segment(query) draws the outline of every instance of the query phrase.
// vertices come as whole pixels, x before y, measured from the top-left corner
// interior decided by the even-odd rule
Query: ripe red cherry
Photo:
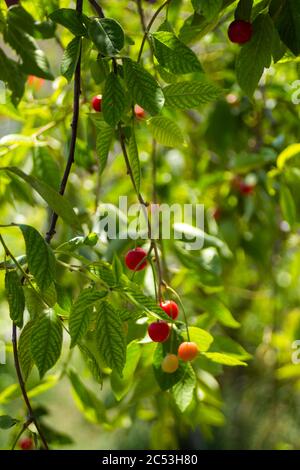
[[[175,372],[178,368],[179,367],[179,363],[178,356],[174,354],[167,354],[163,360],[161,366],[162,370],[166,373],[171,373]]]
[[[135,115],[137,119],[144,119],[146,115],[145,110],[140,106],[136,104],[134,107],[134,109]]]
[[[228,36],[231,42],[241,44],[243,44],[247,42],[251,39],[253,30],[252,28],[252,24],[250,22],[242,20],[235,20],[229,25],[228,32]]]
[[[28,437],[23,437],[25,438],[20,439],[19,443],[19,447],[23,450],[32,450],[34,446],[34,444],[32,438]]]
[[[125,259],[126,266],[131,270],[135,271],[139,271],[145,268],[147,264],[147,254],[145,250],[140,247],[138,247],[134,249],[129,251],[126,256]]]
[[[177,303],[171,300],[166,300],[168,301],[162,301],[160,302],[160,306],[168,316],[175,320],[177,319],[179,313],[179,309]]]
[[[178,355],[180,359],[186,362],[191,361],[197,356],[198,352],[198,348],[196,343],[194,342],[185,342],[181,343],[178,349]]]
[[[159,321],[157,322],[151,323],[148,327],[148,333],[153,342],[163,342],[167,340],[169,336],[170,330],[169,324],[163,321]]]
[[[221,209],[219,207],[215,207],[212,212],[212,217],[213,217],[215,221],[219,221],[221,217]]]
[[[248,184],[242,181],[239,185],[239,189],[240,193],[244,195],[248,195],[252,193],[253,193],[254,187],[254,185]]]
[[[101,112],[102,102],[102,95],[98,95],[93,97],[91,102],[93,109],[97,112]]]

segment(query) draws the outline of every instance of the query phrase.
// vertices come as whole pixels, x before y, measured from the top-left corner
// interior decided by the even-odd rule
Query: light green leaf
[[[22,328],[23,324],[23,317],[25,306],[25,298],[21,281],[16,271],[7,271],[5,275],[5,286],[6,294],[9,306],[10,318],[18,327]]]
[[[190,341],[195,342],[199,348],[199,352],[207,351],[213,341],[213,338],[210,333],[200,328],[196,327],[189,327],[188,329],[189,331]],[[188,340],[187,333],[185,330],[182,334],[182,335],[186,341]]]
[[[84,24],[84,16],[75,10],[67,8],[63,8],[54,11],[48,16],[51,20],[67,28],[70,32],[76,36],[83,36],[87,34],[86,28]]]
[[[123,30],[121,26],[116,20],[108,18],[95,18],[90,22],[88,30],[91,39],[99,51],[104,55],[108,56],[112,56],[118,54],[123,47],[125,38]]]
[[[248,365],[244,362],[231,355],[225,354],[227,353],[211,352],[204,352],[203,355],[214,362],[225,365],[230,366],[246,366]]]
[[[34,325],[34,321],[29,321],[22,330],[19,338],[18,345],[18,352],[21,369],[23,376],[24,381],[26,381],[30,373],[34,363],[31,352],[31,337]]]
[[[172,389],[172,394],[174,397],[176,403],[181,412],[184,412],[188,407],[192,401],[194,393],[194,390],[196,386],[196,376],[194,371],[191,365],[188,363],[184,374],[180,381],[176,383]]]
[[[106,124],[104,121],[100,121],[97,125],[97,137],[96,146],[97,154],[99,158],[99,162],[100,168],[99,167],[100,174],[103,172],[106,166],[110,148],[114,137],[114,129]]]
[[[201,307],[207,311],[211,315],[216,318],[219,322],[225,326],[232,328],[240,328],[240,323],[236,321],[229,310],[221,301],[216,298],[210,297],[211,298],[201,300]]]
[[[38,286],[43,291],[45,291],[55,279],[55,274],[56,260],[52,250],[37,230],[32,227],[25,225],[20,225],[20,230],[21,230],[25,241],[28,266],[30,273],[34,276]]]
[[[119,258],[115,252],[114,255],[112,265],[112,270],[117,284],[119,283],[123,274],[123,266]]]
[[[124,367],[126,359],[126,346],[122,322],[118,313],[111,305],[104,301],[100,303],[98,307],[97,338],[99,352],[108,366],[122,377],[122,371]]]
[[[133,104],[138,104],[151,114],[154,115],[158,113],[162,108],[164,104],[164,96],[161,88],[155,78],[138,63],[128,58],[123,59],[125,79],[133,100]]]
[[[82,344],[78,344],[78,346],[87,366],[96,382],[102,385],[103,381],[103,375],[100,367],[96,358],[92,352],[86,346]]]
[[[63,337],[61,321],[57,317],[50,309],[49,311],[35,320],[32,328],[31,337],[31,349],[32,357],[39,371],[40,377],[41,379],[48,370],[52,368],[60,357]]]
[[[288,187],[282,184],[281,183],[280,190],[280,205],[283,217],[288,223],[291,227],[293,226],[296,220],[296,206],[292,195],[291,192]]]
[[[300,143],[294,143],[296,144],[292,144],[287,147],[278,155],[277,160],[277,166],[279,170],[283,170],[284,167],[287,161],[292,158],[300,154]]]
[[[133,175],[136,190],[137,190],[138,193],[140,189],[141,175],[140,163],[139,158],[138,149],[135,136],[134,129],[132,129],[131,137],[130,138],[128,147],[128,151],[130,163]]]
[[[112,372],[111,377],[111,384],[112,390],[117,400],[121,400],[128,392],[133,382],[133,376],[137,366],[139,360],[141,355],[141,347],[136,341],[132,341],[127,347],[126,359],[126,363],[123,371],[123,375],[122,379],[115,371]]]
[[[107,295],[107,290],[97,291],[89,288],[83,290],[78,297],[74,303],[71,309],[69,320],[69,328],[71,339],[71,348],[73,348],[81,339],[86,333],[90,324],[91,319],[93,311],[93,308],[98,301]]]
[[[155,55],[160,65],[175,74],[185,74],[187,73],[203,71],[202,67],[195,53],[175,36],[172,32],[164,31],[160,31],[152,34]]]
[[[181,147],[184,143],[184,138],[180,128],[175,122],[168,118],[162,116],[158,116],[150,119],[148,122],[149,127],[154,139],[162,145],[169,147]]]
[[[76,67],[79,59],[81,47],[81,37],[75,37],[67,46],[62,57],[61,68],[60,70],[62,75],[70,82],[75,72]]]
[[[219,97],[221,93],[220,89],[210,82],[206,80],[202,80],[198,81],[189,81],[174,83],[167,86],[163,89],[165,99],[165,106],[173,108],[186,109],[192,109],[197,107],[202,104],[215,100]]]
[[[240,53],[237,60],[236,67],[237,79],[240,86],[245,93],[250,97],[252,97],[264,70],[264,68],[270,67],[272,55],[272,47],[274,35],[274,25],[269,15],[260,14],[253,23],[253,34],[251,40],[241,47]]]
[[[0,167],[0,169],[17,175],[25,181],[44,199],[51,209],[61,217],[66,223],[82,232],[79,220],[72,207],[70,203],[62,196],[46,183],[41,181],[34,177],[25,173],[17,167]]]
[[[112,127],[115,127],[117,123],[121,120],[125,107],[126,103],[125,96],[125,91],[121,81],[119,77],[113,72],[108,75],[106,80],[105,85],[104,91],[102,99],[102,111],[104,120]]]

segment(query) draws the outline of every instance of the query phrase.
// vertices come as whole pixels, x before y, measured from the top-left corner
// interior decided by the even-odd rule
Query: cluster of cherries
[[[102,95],[99,94],[99,95],[94,96],[91,101],[92,108],[97,112],[101,112],[102,110]],[[142,107],[137,104],[134,107],[134,109],[135,115],[137,119],[144,119],[146,115],[145,111]]]
[[[194,360],[198,353],[198,348],[196,343],[188,341],[180,344],[178,350],[177,355],[170,353],[166,355],[161,364],[162,370],[167,373],[173,373],[179,368],[179,359],[185,362]],[[126,254],[125,261],[126,266],[131,270],[135,271],[139,271],[143,269],[147,266],[147,254],[145,250],[140,247],[131,250]],[[171,330],[169,324],[165,321],[152,322],[148,327],[148,333],[150,338],[155,342],[162,343],[168,340]],[[172,300],[160,301],[160,306],[167,315],[174,320],[176,320],[179,314],[179,309],[177,304]]]

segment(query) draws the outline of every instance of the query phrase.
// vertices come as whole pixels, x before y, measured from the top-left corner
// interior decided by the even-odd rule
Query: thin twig
[[[89,0],[90,3],[100,18],[104,18],[104,14],[102,8],[97,2],[98,1],[93,0]]]
[[[26,430],[32,422],[32,419],[30,418],[24,423],[21,429],[17,435],[14,441],[12,447],[11,445],[11,450],[14,450],[19,440],[22,435]]]

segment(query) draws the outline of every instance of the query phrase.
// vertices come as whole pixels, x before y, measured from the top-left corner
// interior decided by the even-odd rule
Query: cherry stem
[[[11,450],[14,450],[19,440],[22,435],[33,421],[32,418],[30,418],[24,423],[21,429],[17,435],[15,439],[11,448]]]
[[[183,312],[184,320],[186,327],[187,338],[190,343],[190,337],[188,323],[186,312],[182,301],[181,298],[177,292],[172,288],[170,286],[166,285],[166,289],[171,291],[173,294],[178,300],[181,306]]]

